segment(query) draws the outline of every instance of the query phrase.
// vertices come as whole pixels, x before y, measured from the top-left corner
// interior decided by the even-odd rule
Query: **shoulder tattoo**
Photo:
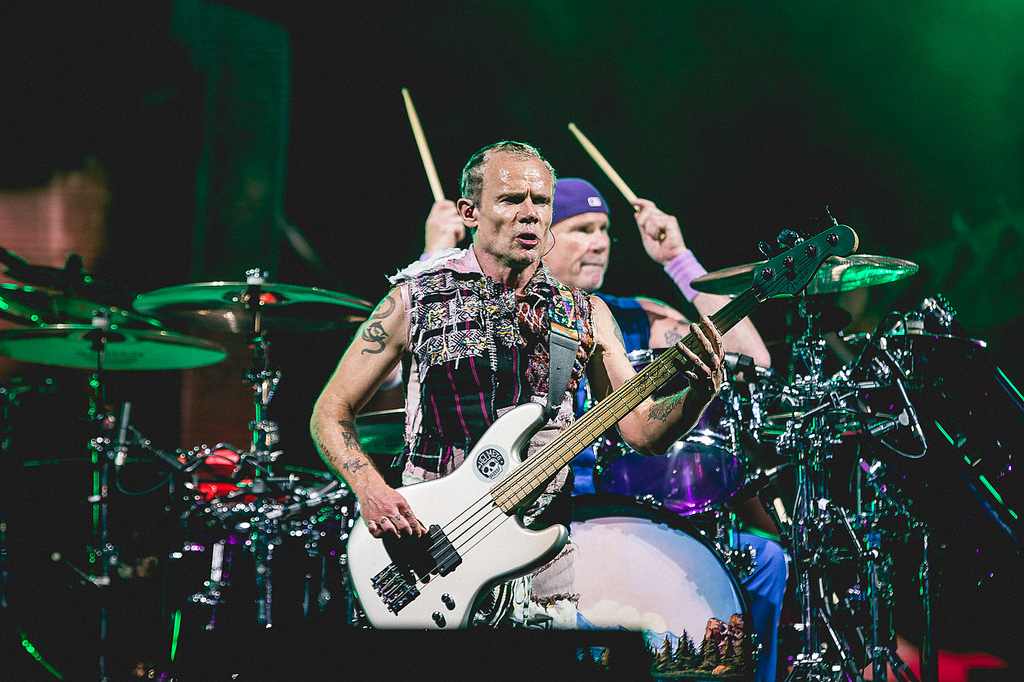
[[[380,321],[389,317],[397,307],[394,299],[390,295],[384,298],[364,325],[360,338],[372,347],[361,349],[361,354],[379,354],[384,350],[386,341],[389,336],[383,327]]]

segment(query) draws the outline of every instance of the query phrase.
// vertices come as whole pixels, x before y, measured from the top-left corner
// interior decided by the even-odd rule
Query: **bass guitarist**
[[[443,252],[394,276],[392,289],[356,335],[314,406],[310,431],[323,460],[346,481],[359,500],[362,521],[375,539],[422,536],[435,521],[429,508],[413,508],[399,489],[391,487],[360,447],[354,416],[408,353],[412,361],[407,393],[407,427],[402,486],[450,475],[464,460],[472,447],[500,416],[525,403],[547,404],[547,420],[522,453],[528,458],[573,421],[575,393],[585,373],[597,400],[609,395],[634,376],[618,326],[604,300],[555,281],[542,262],[550,246],[555,171],[533,146],[507,140],[484,148],[472,156],[463,170],[458,211],[473,240],[469,250]],[[721,386],[724,368],[722,337],[707,315],[699,323],[689,326],[697,354],[681,341],[676,346],[688,362],[683,372],[691,386],[680,393],[655,400],[647,397],[617,424],[626,444],[644,454],[663,452],[694,425]],[[499,584],[481,601],[472,621],[574,628],[576,597],[572,581],[573,544],[569,543],[549,562],[520,579]],[[568,467],[560,467],[520,513],[528,529],[571,521]],[[548,375],[554,337],[573,340],[565,378]],[[557,395],[549,400],[549,377]]]

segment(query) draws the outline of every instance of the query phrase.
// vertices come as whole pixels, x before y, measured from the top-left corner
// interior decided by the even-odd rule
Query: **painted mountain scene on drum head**
[[[656,680],[751,680],[755,666],[753,654],[754,645],[745,626],[742,614],[732,614],[727,622],[714,617],[708,620],[699,646],[685,629],[679,636],[669,632],[656,633],[644,630],[644,638],[651,656],[651,677]],[[599,664],[605,647],[592,647],[588,652]],[[624,627],[600,628],[581,619],[578,625],[581,629],[629,629]]]

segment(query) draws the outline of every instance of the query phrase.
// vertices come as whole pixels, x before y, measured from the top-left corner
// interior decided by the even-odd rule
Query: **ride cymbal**
[[[250,284],[243,282],[206,282],[166,288],[139,295],[133,305],[136,311],[168,322],[177,321],[208,328],[240,333],[259,331],[322,331],[356,325],[364,320],[373,307],[369,302],[344,294],[317,288],[271,283]]]
[[[827,294],[894,282],[916,273],[919,266],[913,262],[889,257],[861,254],[854,254],[844,257],[832,256],[823,263],[805,290],[806,295]],[[754,272],[767,261],[761,261],[714,271],[693,280],[690,285],[699,292],[723,295],[737,295],[750,288]]]
[[[212,342],[163,330],[152,330],[60,324],[40,327],[0,331],[0,354],[17,360],[71,368],[121,370],[155,370],[182,369],[210,365],[221,361],[227,357],[227,351]]]

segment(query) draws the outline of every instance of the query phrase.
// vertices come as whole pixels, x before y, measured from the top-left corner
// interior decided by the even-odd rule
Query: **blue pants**
[[[739,533],[739,547],[751,546],[756,552],[755,561],[756,565],[750,576],[740,581],[748,593],[755,632],[763,646],[758,664],[755,678],[756,682],[775,682],[778,653],[778,629],[786,587],[788,570],[785,552],[777,542],[750,533]]]

